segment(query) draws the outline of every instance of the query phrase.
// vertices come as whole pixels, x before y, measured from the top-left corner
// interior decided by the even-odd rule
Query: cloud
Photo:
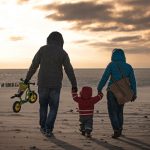
[[[74,41],[74,43],[83,44],[84,43],[88,43],[90,41],[86,40],[76,40],[78,41]]]
[[[112,42],[121,42],[130,41],[134,41],[141,40],[142,37],[139,35],[135,35],[137,36],[127,36],[119,37],[111,39]]]
[[[138,30],[144,30],[149,29],[150,23],[150,14],[148,15],[145,14],[147,13],[142,10],[136,9],[137,10],[124,11],[119,14],[122,16],[115,18],[114,18],[116,22],[121,24],[124,25],[132,25],[133,27],[133,31]]]
[[[20,36],[12,36],[8,38],[12,41],[19,41],[24,39],[24,37]]]
[[[77,21],[86,22],[86,20],[88,24],[88,22],[105,21],[103,22],[108,21],[112,18],[109,15],[111,10],[113,6],[107,3],[108,4],[98,4],[94,2],[80,2],[76,3],[69,3],[59,4],[57,3],[46,5],[34,7],[41,10],[49,11],[51,10],[55,10],[55,13],[51,14],[46,16],[47,19],[50,19],[58,21]]]
[[[4,28],[2,27],[0,27],[0,30],[4,30]]]
[[[18,5],[19,4],[21,4],[31,1],[29,0],[17,0]]]
[[[135,47],[129,47],[125,49],[125,52],[131,54],[136,54],[134,53],[139,54],[147,54],[145,55],[150,54],[150,48],[149,48],[142,46],[137,46]]]
[[[121,1],[119,0],[117,1],[127,5],[137,7],[141,7],[139,8],[144,7],[149,7],[150,3],[150,1],[148,0],[129,0]]]
[[[120,11],[119,13],[119,17],[116,17],[114,18],[117,23],[124,25],[132,25],[133,27],[131,31],[148,30],[150,29],[149,27],[150,25],[150,8],[149,10],[150,1],[144,0],[140,1],[142,0],[130,0],[120,1],[118,0],[119,7],[120,6],[125,6],[130,8],[130,10]]]
[[[85,30],[89,30],[92,32],[107,31],[111,30],[113,31],[124,32],[128,32],[142,30],[149,30],[150,22],[150,12],[148,8],[150,2],[146,0],[131,0],[121,1],[117,0],[112,2],[108,2],[98,3],[94,1],[83,2],[71,3],[56,3],[38,6],[34,8],[46,11],[51,14],[45,16],[45,18],[57,21],[61,21],[74,22],[75,24],[74,29],[78,30],[80,29]],[[116,6],[117,4],[120,9],[121,10],[117,11],[116,10]],[[131,8],[126,10],[122,9],[122,5],[123,6],[127,8]]]
[[[72,27],[70,27],[70,30],[87,31],[99,35],[103,32],[108,33],[108,31],[112,31],[113,38],[104,42],[92,42],[84,40],[78,41],[74,41],[79,44],[82,43],[88,44],[95,48],[100,48],[108,50],[112,50],[116,47],[125,49],[127,53],[150,53],[149,46],[150,48],[150,11],[149,7],[150,5],[150,1],[144,0],[124,0],[122,1],[118,0],[112,1],[89,1],[85,2],[65,3],[53,3],[45,5],[36,6],[35,8],[48,13],[45,16],[46,19],[57,21],[63,21],[71,23]],[[124,35],[122,36],[116,36],[118,35]]]
[[[111,42],[112,41],[108,42],[97,42],[89,43],[89,45],[97,49],[111,51],[115,48],[119,48],[124,49],[126,53],[131,54],[150,54],[150,49],[148,45],[150,45],[150,43],[147,43],[147,46],[145,43],[145,45],[141,43],[135,42],[136,43],[131,43],[127,44],[129,43],[115,42]]]

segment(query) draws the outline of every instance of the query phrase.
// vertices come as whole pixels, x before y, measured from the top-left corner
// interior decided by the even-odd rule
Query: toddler
[[[72,96],[74,100],[75,101],[77,102],[79,107],[79,111],[80,119],[79,118],[80,124],[80,130],[82,134],[82,135],[86,136],[85,135],[90,138],[91,137],[91,133],[93,128],[93,118],[94,108],[94,104],[98,102],[98,101],[102,99],[103,95],[103,93],[99,92],[97,96],[93,97],[92,96],[92,88],[90,87],[83,87],[80,93],[80,96],[78,96],[77,92],[72,91]]]

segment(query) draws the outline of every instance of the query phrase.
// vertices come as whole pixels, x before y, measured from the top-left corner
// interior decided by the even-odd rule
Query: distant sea
[[[89,86],[96,87],[104,71],[104,69],[75,69],[75,73],[77,80],[79,88],[80,87],[85,86]],[[20,77],[21,78],[25,78],[27,71],[27,69],[0,69],[0,84],[5,83],[15,83],[19,82]],[[146,86],[150,86],[150,68],[144,68],[140,69],[134,69],[137,82],[137,86],[140,87]],[[65,73],[64,72],[63,85],[65,87],[70,87],[70,84],[68,79]],[[36,82],[37,82],[37,76],[38,70],[32,78],[31,81]]]

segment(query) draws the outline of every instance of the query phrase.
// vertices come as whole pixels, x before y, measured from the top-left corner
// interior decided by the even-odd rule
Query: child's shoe
[[[54,137],[54,133],[53,135],[52,131],[48,130],[46,130],[46,134],[45,132],[46,137]]]
[[[80,128],[79,130],[84,137],[85,135],[85,130]]]
[[[82,131],[82,135],[85,136],[85,131]]]
[[[87,135],[87,138],[91,138],[91,136],[92,138],[91,133],[87,133],[86,137]]]
[[[50,137],[48,138],[53,137],[54,137],[54,134],[51,132],[47,133],[46,132],[46,137]]]
[[[46,134],[46,129],[44,128],[40,128],[40,130],[42,134]]]
[[[91,130],[88,129],[84,132],[86,132],[86,136],[89,138],[93,137],[91,135]]]

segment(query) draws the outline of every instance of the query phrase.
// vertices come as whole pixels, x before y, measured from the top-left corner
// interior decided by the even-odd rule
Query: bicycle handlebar
[[[20,95],[18,94],[14,94],[16,95],[9,97],[12,99],[16,97],[20,97]]]
[[[30,84],[35,85],[35,83],[28,82],[30,83],[27,84]]]
[[[16,93],[18,94],[14,94],[14,95],[10,97],[12,99],[16,97],[21,97],[22,94],[20,93],[21,94]],[[27,83],[28,87],[29,88],[30,88],[29,85],[35,85],[35,83],[33,82],[29,82]],[[21,77],[20,81],[24,82],[24,81]]]
[[[27,84],[35,85],[35,82],[28,82]],[[21,78],[20,80],[24,82],[25,80]]]

